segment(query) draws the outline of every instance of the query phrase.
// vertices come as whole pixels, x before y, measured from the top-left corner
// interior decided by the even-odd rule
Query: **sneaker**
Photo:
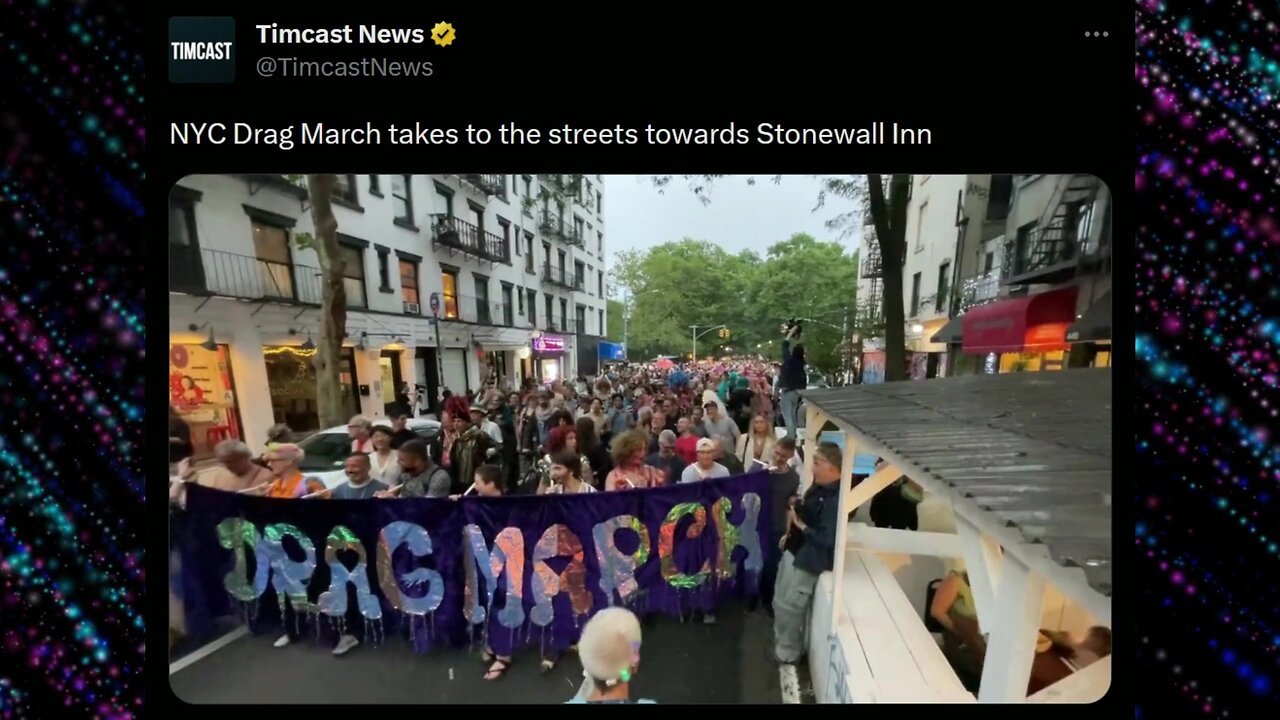
[[[343,635],[336,646],[331,653],[336,656],[340,656],[345,654],[360,644],[360,642],[354,635]]]
[[[703,616],[702,621],[704,625],[712,625],[716,624],[717,619],[715,614],[711,613],[704,613]]]
[[[276,648],[282,648],[287,646],[291,644],[291,638],[287,634],[283,635],[275,641],[274,646]]]

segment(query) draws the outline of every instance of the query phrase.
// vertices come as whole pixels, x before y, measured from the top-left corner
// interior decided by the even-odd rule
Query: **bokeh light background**
[[[1117,474],[1117,482],[1136,485],[1137,637],[1140,718],[1194,715],[1207,718],[1277,717],[1280,670],[1280,329],[1280,229],[1275,222],[1279,182],[1280,6],[1273,2],[1160,3],[1143,0],[1137,4],[1136,80],[1138,159],[1134,180],[1138,205],[1135,314],[1139,394],[1135,410],[1137,464],[1133,475]]]
[[[139,3],[0,1],[0,433],[0,718],[130,718],[138,715],[143,703],[143,556],[144,276],[143,208],[141,202],[144,105]],[[153,267],[164,267],[164,253],[155,251]]]

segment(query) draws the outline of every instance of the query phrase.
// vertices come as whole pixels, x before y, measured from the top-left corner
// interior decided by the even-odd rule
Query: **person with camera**
[[[822,573],[833,568],[839,509],[839,497],[842,468],[842,451],[835,443],[823,442],[813,451],[813,482],[801,498],[792,496],[787,519],[787,532],[780,543],[785,549],[780,565],[773,598],[775,644],[775,659],[785,664],[797,664],[807,652],[804,643],[808,617],[817,580]]]
[[[798,427],[798,414],[800,402],[800,392],[807,387],[804,348],[801,343],[802,323],[793,319],[781,326],[784,337],[782,344],[782,361],[778,378],[778,389],[780,396],[780,407],[787,432],[786,437],[796,440]]]

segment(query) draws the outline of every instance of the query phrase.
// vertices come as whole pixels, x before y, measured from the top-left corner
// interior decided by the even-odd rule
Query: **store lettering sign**
[[[565,342],[563,337],[553,336],[542,336],[532,339],[532,349],[538,353],[556,353],[565,351]]]

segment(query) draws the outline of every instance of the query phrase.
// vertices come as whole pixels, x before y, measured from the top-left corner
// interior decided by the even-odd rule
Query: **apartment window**
[[[912,318],[918,315],[920,300],[921,279],[922,273],[918,272],[913,275],[912,286],[911,302],[910,306],[911,310],[909,314]]]
[[[1009,269],[1015,275],[1026,271],[1030,263],[1030,256],[1032,249],[1032,240],[1039,222],[1033,221],[1017,229],[1015,244],[1015,254],[1013,267]],[[1008,263],[1010,259],[1006,257],[1005,262]]]
[[[598,335],[602,337],[606,335],[605,319],[604,314],[604,310],[598,310]]]
[[[553,298],[550,294],[546,294],[544,298],[545,302],[545,306],[546,322],[548,327],[554,326]]]
[[[252,224],[253,237],[261,287],[261,297],[286,298],[295,298],[288,232],[284,229],[254,220]]]
[[[336,176],[337,179],[333,191],[333,197],[346,202],[352,205],[358,205],[357,199],[356,176],[353,174],[349,175],[341,174]]]
[[[393,292],[389,280],[389,248],[381,246],[376,246],[379,276],[379,288],[380,292],[388,293]]]
[[[558,262],[559,278],[562,282],[565,280],[566,270],[566,255],[565,251],[561,250],[558,253]]]
[[[581,262],[575,262],[574,266],[575,272],[573,279],[573,283],[574,287],[580,290],[584,288],[585,282],[585,273],[584,264]]]
[[[983,274],[988,274],[992,272],[994,267],[994,260],[995,254],[993,250],[992,252],[987,252],[985,256]]]
[[[568,303],[566,299],[562,298],[560,300],[560,316],[562,329],[564,328],[568,328],[567,315],[567,311]]]
[[[442,288],[444,317],[451,319],[458,319],[458,278],[456,269],[442,269]]]
[[[597,271],[597,281],[598,293],[597,293],[599,297],[605,297],[605,289],[603,277],[603,271]]]
[[[575,316],[576,326],[574,329],[577,334],[586,334],[586,306],[578,305],[575,310]]]
[[[419,264],[409,260],[400,259],[398,263],[403,303],[420,304],[419,275]]]
[[[344,268],[344,288],[346,292],[347,306],[361,308],[368,306],[365,289],[365,271],[362,248],[349,245],[340,245],[340,256],[345,261]]]
[[[510,175],[511,189],[513,198],[517,198],[520,196],[519,187],[519,178],[515,175]]]
[[[369,194],[379,197],[383,197],[383,196],[380,186],[380,175],[373,174],[368,175],[369,181]]]
[[[532,190],[532,177],[528,175],[524,175],[522,178],[524,189],[524,196],[527,198],[531,198],[535,196]]]
[[[480,237],[483,238],[484,222],[484,208],[476,203],[468,201],[469,219],[472,224],[481,231]]]
[[[923,231],[926,212],[928,205],[928,201],[926,201],[919,206],[916,228],[916,234],[915,251],[920,253],[924,248],[924,235]]]
[[[527,290],[527,300],[526,304],[529,320],[532,325],[537,326],[536,297],[537,294],[535,290]]]
[[[573,218],[573,223],[574,241],[585,245],[584,220],[575,215]]]
[[[503,324],[509,327],[514,325],[513,288],[511,284],[503,282],[501,290],[502,298]]]
[[[597,254],[603,257],[603,232],[597,230],[597,241],[598,245],[597,250]]]
[[[500,231],[502,238],[502,254],[504,257],[509,255],[511,244],[511,226],[509,221],[499,217],[497,221],[500,227]]]
[[[935,312],[942,312],[948,305],[948,298],[950,291],[951,263],[949,261],[942,264],[939,269],[937,285],[937,293],[935,301]]]
[[[602,193],[598,190],[596,193],[596,212],[601,215],[603,211],[602,200]]]
[[[489,293],[489,278],[478,274],[474,274],[475,290],[476,294],[477,322],[484,324],[492,324],[492,320]]]
[[[411,190],[411,175],[392,175],[391,191],[396,224],[407,227],[414,227],[413,220],[413,204]]]
[[[443,216],[450,218],[454,217],[454,209],[453,205],[454,195],[453,191],[445,186],[436,183],[436,193],[444,209]]]
[[[204,290],[201,256],[198,244],[195,217],[195,206],[193,198],[183,194],[180,187],[175,189],[170,197],[169,216],[169,263],[171,288],[185,287]]]
[[[533,273],[535,260],[534,255],[534,235],[526,232],[524,237],[525,251],[525,270],[529,273]]]

